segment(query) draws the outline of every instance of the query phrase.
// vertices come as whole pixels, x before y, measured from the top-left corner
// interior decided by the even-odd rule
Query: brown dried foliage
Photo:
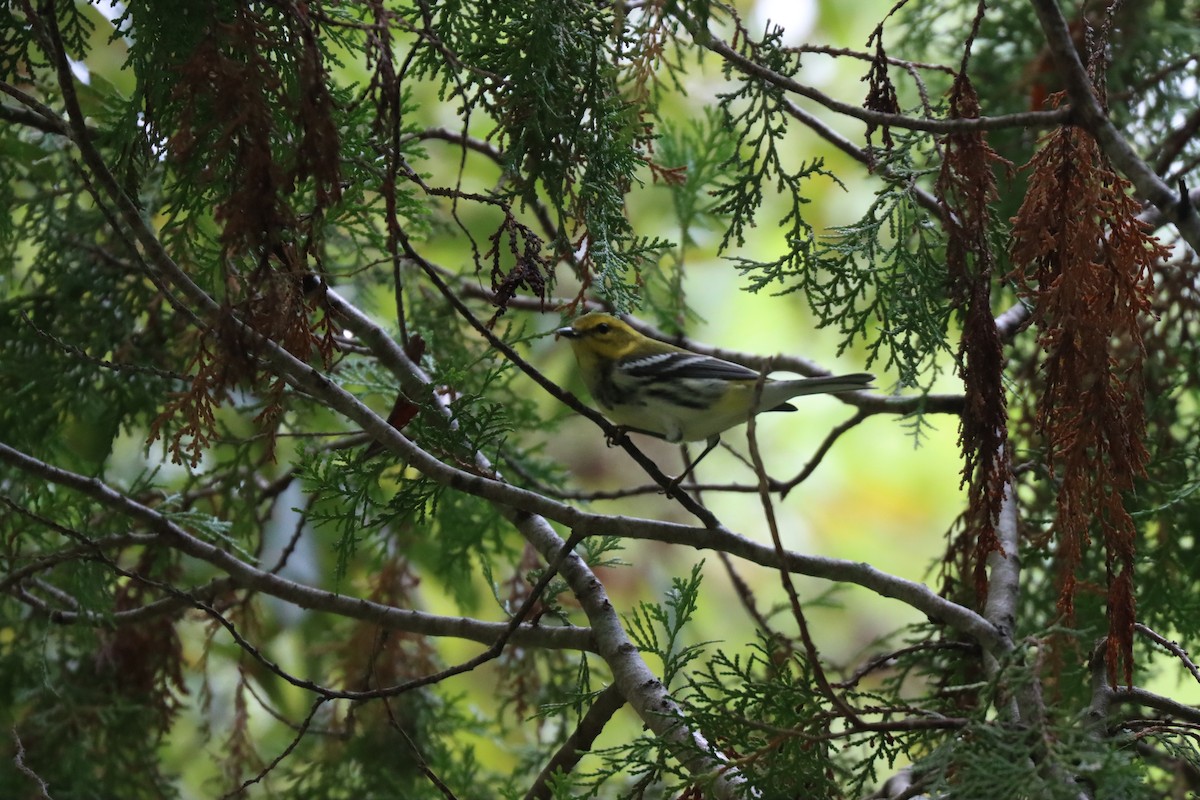
[[[667,22],[667,3],[652,2],[643,6],[644,21],[637,31],[638,39],[629,49],[629,63],[627,87],[627,97],[636,107],[648,109],[653,87],[659,84],[659,66],[664,56],[665,45],[672,37],[672,31]],[[624,17],[626,13],[624,6],[618,4],[613,7],[617,18],[613,24],[625,27]]]
[[[222,773],[229,787],[236,787],[243,782],[246,776],[261,770],[266,766],[256,747],[256,738],[251,730],[248,697],[252,691],[249,678],[244,668],[239,667],[237,683],[232,693],[233,706],[228,735],[223,743],[224,756],[221,762]]]
[[[158,713],[160,734],[168,730],[180,705],[178,697],[189,694],[183,676],[183,650],[174,619],[168,616],[156,616],[136,624],[119,625],[99,632],[94,664],[96,676],[115,693],[147,705]],[[114,612],[136,610],[157,598],[150,584],[140,580],[131,579],[117,587],[114,597]],[[165,568],[155,565],[162,555],[157,549],[149,548],[142,553],[131,573],[141,576],[156,575],[158,579],[175,577],[176,568],[170,564]]]
[[[1067,126],[1048,135],[1027,168],[1031,175],[1026,197],[1013,223],[1012,256],[1022,290],[1033,305],[1033,320],[1038,327],[1045,385],[1037,409],[1037,428],[1046,441],[1048,467],[1059,481],[1055,530],[1059,579],[1058,608],[1069,624],[1074,616],[1078,573],[1094,533],[1099,535],[1105,552],[1108,624],[1106,664],[1112,683],[1121,674],[1128,685],[1132,678],[1132,641],[1136,610],[1133,580],[1136,527],[1122,500],[1144,471],[1146,462],[1142,321],[1150,306],[1150,269],[1169,252],[1135,218],[1141,207],[1129,194],[1129,185],[1107,162],[1094,139],[1082,129]]]
[[[535,649],[509,646],[500,656],[499,683],[496,692],[502,708],[509,709],[520,719],[536,717],[537,708],[547,687],[545,675],[539,668],[539,660],[558,658],[554,653],[539,652]],[[509,609],[518,609],[526,602],[536,580],[532,575],[544,567],[536,550],[527,543],[520,561],[510,578],[502,584],[506,604]],[[536,625],[549,608],[549,600],[544,596],[533,606],[527,619]],[[545,722],[544,718],[538,718],[539,730]]]
[[[171,101],[178,112],[168,144],[169,154],[191,180],[217,188],[214,217],[221,226],[221,267],[225,277],[223,309],[200,337],[188,368],[194,379],[188,390],[174,396],[152,427],[151,440],[158,437],[165,422],[179,414],[183,422],[168,443],[175,461],[197,464],[214,431],[215,409],[235,386],[247,384],[265,393],[266,405],[256,421],[270,433],[283,413],[284,381],[268,377],[259,364],[257,340],[235,322],[235,318],[305,361],[319,351],[327,364],[333,344],[325,315],[314,320],[314,304],[301,286],[308,259],[318,259],[320,223],[328,206],[340,198],[340,153],[332,99],[314,25],[304,5],[237,7],[230,19],[213,19],[191,53],[179,63]],[[297,190],[309,181],[313,205],[299,211],[292,205],[309,194]]]
[[[299,182],[312,177],[318,211],[341,196],[338,137],[324,67],[311,24],[301,6],[288,6],[289,17],[271,20],[249,8],[238,8],[230,21],[213,20],[190,56],[178,68],[178,81],[172,95],[180,113],[169,141],[169,151],[180,164],[202,164],[194,178],[227,188],[213,211],[222,228],[221,240],[227,255],[267,253],[288,239],[287,232],[296,225],[297,216],[288,203]]]
[[[373,623],[359,622],[344,646],[341,668],[345,675],[348,688],[359,692],[395,685],[439,670],[439,657],[426,637],[398,630],[386,630]],[[369,600],[396,608],[409,608],[416,602],[420,578],[406,558],[394,557],[384,562],[370,580]]]
[[[891,82],[888,72],[888,58],[882,42],[882,26],[876,29],[868,40],[868,45],[874,40],[875,49],[870,68],[864,79],[869,87],[867,96],[864,102],[864,108],[882,113],[899,114],[901,110],[895,85]],[[884,124],[881,137],[884,147],[889,149],[895,145],[889,128]],[[875,123],[867,123],[866,138],[869,143],[876,127]]]
[[[936,187],[948,235],[947,258],[951,297],[960,312],[963,326],[959,349],[959,370],[965,386],[965,406],[960,419],[959,442],[964,458],[962,483],[968,487],[968,507],[965,520],[968,543],[973,541],[969,560],[976,596],[981,603],[987,588],[986,560],[990,553],[1002,550],[995,528],[1011,471],[1007,447],[1007,409],[1003,379],[1004,357],[1001,338],[991,311],[991,287],[996,262],[987,237],[991,219],[990,204],[997,196],[993,165],[1011,166],[988,145],[983,131],[969,130],[950,134],[944,144],[945,156]],[[954,81],[950,96],[950,118],[976,118],[981,114],[978,95],[964,71]]]
[[[505,219],[503,223],[489,239],[491,246],[483,257],[490,258],[492,266],[490,276],[496,311],[488,323],[490,327],[506,312],[509,304],[523,287],[545,303],[547,288],[547,275],[551,274],[551,266],[543,254],[543,242],[529,227],[519,222],[508,207],[504,207]],[[514,264],[506,273],[502,264],[502,253],[505,249],[511,257]]]
[[[227,281],[230,297],[242,298],[224,307],[213,324],[201,333],[187,370],[193,377],[188,390],[174,394],[151,426],[149,441],[157,440],[168,423],[180,416],[180,423],[167,442],[174,461],[196,466],[216,432],[216,408],[227,400],[231,389],[244,385],[260,392],[265,405],[254,421],[267,433],[267,457],[271,457],[274,445],[274,430],[284,411],[285,381],[266,368],[261,359],[263,339],[250,334],[245,327],[278,344],[298,359],[307,362],[317,357],[326,366],[332,361],[334,341],[329,311],[323,305],[323,296],[304,291],[302,271],[293,265],[291,271],[263,263],[245,282],[231,278]],[[280,258],[294,262],[299,258],[292,250],[279,250]]]
[[[348,689],[355,691],[368,691],[397,685],[436,672],[441,668],[439,656],[427,637],[398,630],[388,630],[370,622],[357,622],[347,640],[336,645],[341,655],[339,670]],[[370,580],[371,588],[368,600],[395,608],[409,608],[416,604],[420,578],[409,562],[404,557],[394,557],[384,562]],[[366,726],[367,730],[384,731],[389,727],[392,713],[383,703],[373,702],[353,707],[351,717],[346,720],[347,726]],[[397,712],[404,718],[410,701],[403,695],[389,702],[398,703]]]

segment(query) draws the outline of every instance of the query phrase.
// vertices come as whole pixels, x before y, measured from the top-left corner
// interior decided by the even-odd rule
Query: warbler
[[[690,464],[689,471],[718,444],[721,433],[744,422],[761,411],[796,411],[788,400],[801,395],[848,392],[872,388],[873,375],[866,373],[786,380],[765,379],[759,390],[760,373],[741,365],[691,351],[644,336],[618,317],[595,311],[575,319],[570,326],[558,328],[555,336],[569,339],[584,380],[596,404],[607,418],[624,429],[650,434],[672,442],[706,440],[705,450]]]

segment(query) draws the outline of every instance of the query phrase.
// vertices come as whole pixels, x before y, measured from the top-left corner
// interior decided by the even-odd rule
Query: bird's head
[[[586,353],[604,359],[618,359],[630,352],[643,337],[622,320],[610,314],[599,312],[592,312],[575,319],[570,326],[560,328],[555,331],[556,337],[570,339],[573,348],[577,354]]]

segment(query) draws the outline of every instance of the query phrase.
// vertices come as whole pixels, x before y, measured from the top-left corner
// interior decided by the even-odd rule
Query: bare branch
[[[1020,579],[1019,538],[1018,531],[1019,517],[1014,486],[1010,482],[1005,485],[1005,491],[997,524],[997,533],[1001,549],[988,554],[988,564],[990,571],[984,616],[1010,643],[1015,630],[1017,605],[1019,598]]]
[[[1138,705],[1157,710],[1183,721],[1196,725],[1200,725],[1200,709],[1193,705],[1188,705],[1167,697],[1136,687],[1126,687],[1113,690],[1112,698],[1114,702],[1132,705]]]
[[[0,91],[18,101],[27,110],[15,109],[6,105],[0,105],[3,113],[0,117],[10,121],[31,126],[49,133],[68,135],[69,129],[66,123],[51,109],[29,94],[5,81],[0,81]]]

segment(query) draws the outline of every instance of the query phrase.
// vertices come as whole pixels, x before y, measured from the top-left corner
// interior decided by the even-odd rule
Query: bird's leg
[[[630,428],[623,426],[616,426],[614,432],[610,435],[606,436],[606,446],[611,447],[621,444],[622,441],[626,440]]]
[[[619,445],[628,440],[628,434],[632,433],[636,433],[660,439],[666,438],[662,434],[652,431],[638,428],[626,425],[617,425],[612,435],[606,436],[606,442],[609,447]]]
[[[708,438],[706,442],[706,447],[696,458],[685,464],[685,469],[680,475],[670,481],[665,489],[665,493],[670,494],[684,479],[690,475],[703,458],[717,446],[720,440],[719,435]]]

